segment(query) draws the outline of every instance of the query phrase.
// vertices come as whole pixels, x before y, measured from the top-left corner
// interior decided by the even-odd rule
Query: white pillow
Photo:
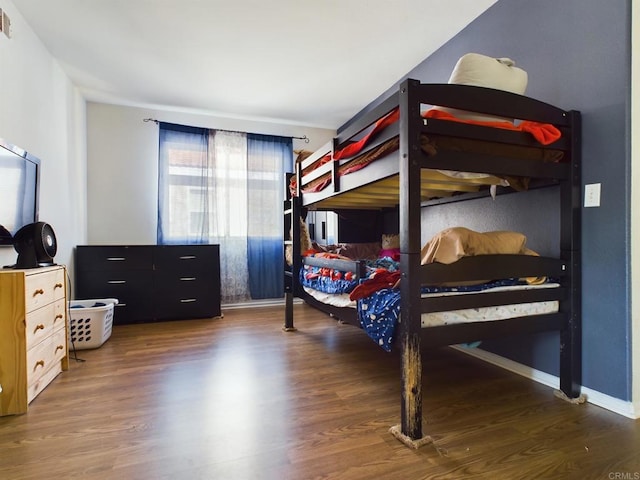
[[[525,93],[528,81],[528,77],[527,72],[515,66],[515,62],[508,58],[495,58],[475,53],[468,53],[459,59],[455,66],[448,83],[453,84],[461,84],[487,87],[516,93],[521,95]]]
[[[515,62],[508,58],[495,58],[475,53],[467,53],[458,60],[450,77],[448,83],[487,87],[523,95],[526,90],[528,79],[527,72],[515,66]],[[436,109],[446,111],[459,118],[478,121],[509,121],[513,123],[513,119],[437,106]]]

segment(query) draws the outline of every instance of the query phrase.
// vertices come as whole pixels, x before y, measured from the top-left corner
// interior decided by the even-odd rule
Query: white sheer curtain
[[[225,303],[240,303],[250,299],[248,284],[247,243],[247,149],[246,134],[237,132],[217,131],[209,131],[209,166],[210,170],[208,194],[209,228],[209,243],[220,243],[221,259],[222,297]]]

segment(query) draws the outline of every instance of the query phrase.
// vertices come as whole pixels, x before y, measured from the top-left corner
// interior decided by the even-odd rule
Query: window
[[[233,303],[262,298],[276,298],[283,296],[282,275],[282,212],[284,172],[292,169],[293,156],[291,138],[211,130],[185,126],[160,123],[158,244],[220,243],[223,303]]]

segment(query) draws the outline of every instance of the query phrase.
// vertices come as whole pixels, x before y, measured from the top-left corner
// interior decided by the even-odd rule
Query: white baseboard
[[[559,378],[555,376],[532,368],[506,358],[478,348],[469,348],[458,346],[452,346],[454,349],[505,369],[555,389],[559,389]],[[588,402],[629,418],[634,419],[640,418],[640,405],[634,405],[634,403],[615,398],[600,392],[583,386],[580,392],[585,395]]]
[[[285,306],[285,298],[281,299],[254,300],[241,303],[229,304],[222,304],[221,307],[224,310],[236,309],[253,308],[261,307],[278,306]],[[302,299],[298,298],[294,298],[293,301],[294,304],[299,304],[303,303]]]

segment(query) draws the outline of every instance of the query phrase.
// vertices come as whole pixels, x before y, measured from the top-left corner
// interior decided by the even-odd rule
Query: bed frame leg
[[[422,428],[422,370],[420,346],[419,338],[408,335],[403,338],[402,345],[402,390],[401,425],[392,426],[389,431],[394,437],[407,446],[413,449],[417,449],[434,441],[428,436],[423,437]]]
[[[288,332],[292,332],[298,330],[294,327],[293,314],[293,294],[290,292],[285,292],[285,323],[283,327],[283,331]]]
[[[402,338],[402,392],[401,425],[391,427],[390,433],[400,441],[411,448],[416,449],[433,442],[430,436],[423,436],[422,429],[422,369],[420,339],[418,335],[405,334]]]
[[[581,340],[578,335],[580,331],[578,314],[574,311],[567,324],[560,332],[560,390],[554,393],[557,397],[574,404],[579,404],[584,403],[586,399],[585,395],[581,394]]]
[[[413,439],[421,438],[422,434],[422,394],[421,381],[422,371],[420,345],[419,341],[413,341],[412,335],[407,335],[402,343],[402,407],[401,412],[402,432],[409,437]]]

